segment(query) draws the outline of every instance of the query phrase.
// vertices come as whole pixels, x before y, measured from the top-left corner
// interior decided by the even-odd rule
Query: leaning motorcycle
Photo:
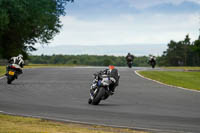
[[[18,65],[14,64],[9,64],[6,69],[7,69],[7,74],[6,72],[7,79],[7,83],[9,84],[13,83],[11,82],[15,80],[16,78],[17,80],[18,74],[19,76],[20,67]]]
[[[103,75],[100,73],[96,74],[94,74],[94,79],[90,89],[90,97],[88,101],[89,104],[97,105],[99,104],[101,100],[106,100],[109,96],[113,94],[112,90],[111,92],[109,88],[109,87],[112,83],[112,82],[109,76],[107,75]]]

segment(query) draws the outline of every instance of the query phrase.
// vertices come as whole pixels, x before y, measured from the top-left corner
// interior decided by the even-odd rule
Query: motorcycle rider
[[[149,61],[150,65],[153,61],[156,61],[156,57],[151,55],[150,55],[148,63]]]
[[[16,69],[18,73],[18,74],[22,74],[22,72],[23,74],[22,69],[24,65],[23,55],[21,54],[20,54],[16,57],[12,57],[8,62],[8,63],[13,65],[18,69]],[[6,67],[6,71],[7,69],[6,76],[8,74],[9,66],[9,65]]]
[[[109,68],[102,71],[95,73],[97,74],[108,75],[108,76],[110,79],[111,83],[109,87],[109,88],[111,95],[113,95],[116,87],[119,85],[119,81],[120,75],[118,72],[118,70],[114,67],[116,66],[110,65],[109,64]],[[92,88],[91,88],[92,90],[94,89]],[[95,85],[94,87],[96,87]]]
[[[94,74],[95,78],[93,81],[93,82],[90,89],[90,96],[91,96],[88,100],[88,104],[92,104],[94,98],[95,92],[98,88],[99,84],[99,80],[104,80],[109,81],[108,85],[110,85],[106,87],[108,87],[107,96],[106,94],[103,100],[107,99],[109,95],[113,95],[116,87],[119,85],[119,80],[120,76],[117,69],[112,65],[110,65],[109,68],[102,71],[98,72]],[[93,104],[96,105],[100,102],[96,103]],[[106,78],[101,78],[101,77],[105,77]]]
[[[156,57],[151,55],[150,55],[148,63],[149,63],[151,66],[153,62],[154,62],[156,66]]]
[[[111,66],[110,64],[109,69],[105,70],[107,71],[107,75],[111,78],[110,79],[112,82],[109,87],[112,93],[114,93],[115,89],[119,84],[119,82],[120,74],[119,74],[117,69],[112,65]]]
[[[133,61],[134,60],[134,56],[132,54],[128,53],[126,57],[126,59],[127,63]]]

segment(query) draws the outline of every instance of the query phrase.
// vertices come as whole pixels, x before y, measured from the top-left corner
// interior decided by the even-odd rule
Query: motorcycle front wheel
[[[100,102],[102,98],[105,94],[105,88],[101,87],[100,86],[99,90],[94,98],[92,102],[93,105],[98,105]]]

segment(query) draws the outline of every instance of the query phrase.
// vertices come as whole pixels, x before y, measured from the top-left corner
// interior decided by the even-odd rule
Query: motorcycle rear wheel
[[[7,78],[7,84],[11,84],[13,80],[13,77],[9,76]]]

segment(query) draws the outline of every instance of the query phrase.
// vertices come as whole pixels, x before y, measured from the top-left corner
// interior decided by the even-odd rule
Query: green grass
[[[169,69],[182,69],[187,71],[188,70],[200,70],[200,67],[186,67],[180,66],[182,67],[164,67],[162,68]]]
[[[66,123],[49,121],[41,119],[32,118],[24,117],[13,116],[0,114],[0,133],[146,133],[148,132],[141,131],[137,131],[129,129],[126,129],[114,128],[102,126],[88,125],[80,124]]]
[[[171,85],[178,86],[190,89],[199,90],[200,90],[200,72],[182,72],[166,71],[140,71],[139,73],[144,76],[152,79],[155,80],[159,81],[163,83]]]
[[[4,66],[0,66],[0,76],[3,76],[4,75],[6,71],[6,67]]]

